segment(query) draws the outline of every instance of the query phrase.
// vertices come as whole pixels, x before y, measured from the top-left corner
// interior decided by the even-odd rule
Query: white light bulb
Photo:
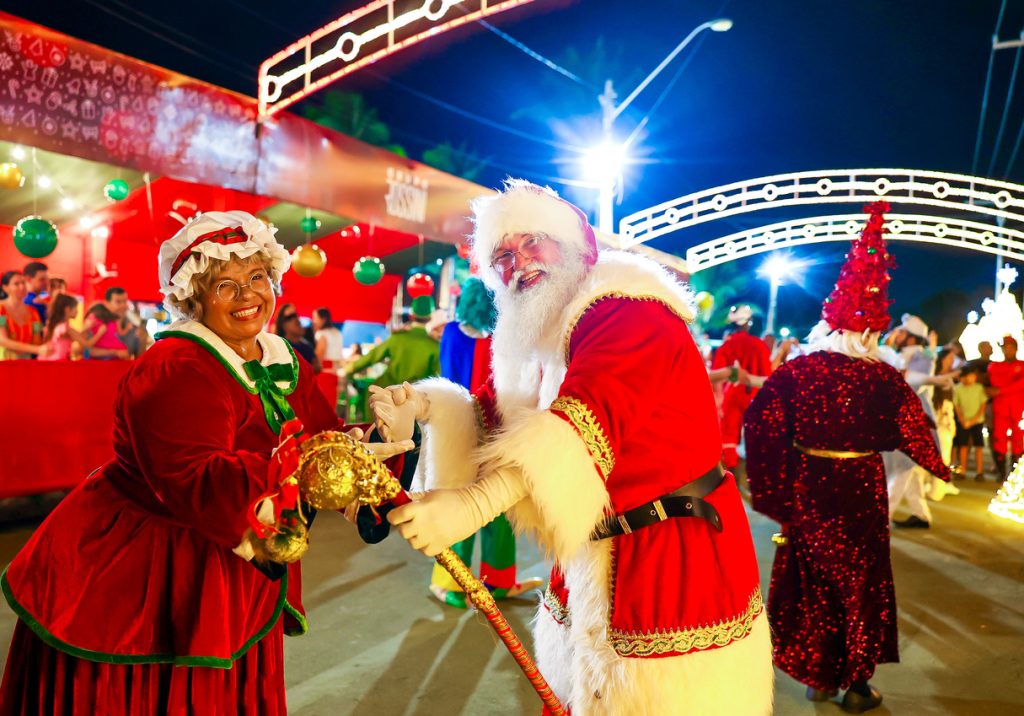
[[[98,226],[93,229],[91,233],[91,237],[99,239],[105,239],[109,238],[110,234],[110,227],[103,225],[105,226]]]
[[[11,150],[11,156],[15,159],[23,159],[26,157],[26,153],[23,147],[19,146],[14,146]]]
[[[76,206],[75,201],[68,197],[63,197],[60,202],[60,205],[63,210],[68,211],[73,210]]]
[[[47,175],[38,176],[37,183],[38,188],[48,189],[52,184],[52,180]]]
[[[89,215],[85,215],[80,218],[79,222],[80,226],[84,229],[91,229],[97,222],[96,218]]]

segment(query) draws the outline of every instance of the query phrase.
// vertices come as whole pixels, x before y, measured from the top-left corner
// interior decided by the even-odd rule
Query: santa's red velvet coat
[[[264,405],[237,358],[205,328],[190,322],[178,337],[162,338],[131,367],[120,385],[115,402],[114,457],[64,499],[4,571],[3,592],[21,620],[43,643],[73,657],[115,667],[97,666],[110,679],[137,684],[141,674],[126,675],[116,669],[151,664],[229,669],[264,637],[276,635],[276,654],[270,654],[259,677],[261,694],[250,706],[254,714],[284,710],[283,674],[279,635],[283,610],[298,631],[304,631],[297,562],[282,580],[274,582],[232,551],[246,533],[249,508],[268,487],[268,461],[279,440],[265,416]],[[309,434],[339,427],[338,419],[317,387],[309,364],[297,358],[281,338],[263,334],[264,364],[281,366],[276,383]],[[183,699],[205,701],[213,710],[223,697],[234,707],[244,699],[239,694],[178,694]],[[144,707],[167,708],[169,695],[154,688],[156,702]],[[95,695],[102,683],[78,685]],[[4,683],[5,709],[15,696]],[[24,656],[11,652],[7,668]],[[162,684],[167,672],[152,676]]]
[[[821,351],[793,359],[775,371],[752,402],[746,416],[747,470],[753,508],[785,526],[788,543],[778,547],[773,568],[768,608],[772,629],[776,665],[802,683],[823,690],[838,689],[871,677],[877,664],[898,661],[897,614],[890,561],[888,501],[885,470],[879,451],[900,450],[934,475],[948,479],[949,472],[938,451],[920,400],[897,371],[885,363],[854,359],[842,354]],[[835,452],[837,457],[810,455],[798,447]]]
[[[692,316],[687,294],[657,264],[633,255],[605,251],[530,362],[524,363],[495,351],[493,385],[476,396],[484,442],[470,462],[465,459],[472,446],[458,442],[455,430],[464,430],[477,439],[467,415],[474,400],[437,380],[421,384],[431,399],[431,420],[425,431],[424,460],[430,487],[474,479],[478,465],[509,464],[521,469],[530,494],[509,512],[516,527],[534,533],[557,561],[534,631],[539,666],[561,700],[570,706],[574,715],[652,713],[757,714],[770,712],[772,679],[767,630],[749,526],[734,480],[730,475],[707,499],[720,513],[724,528],[719,534],[707,521],[691,518],[672,519],[611,539],[590,541],[592,531],[604,515],[636,508],[698,478],[717,464],[722,449],[715,406],[707,372],[685,322]],[[744,673],[745,689],[729,686],[737,673]]]

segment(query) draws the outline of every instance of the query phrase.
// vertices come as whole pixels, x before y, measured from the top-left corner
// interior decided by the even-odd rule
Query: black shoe
[[[921,528],[926,529],[930,527],[930,523],[927,521],[920,518],[915,515],[912,515],[904,520],[894,520],[893,524],[898,527],[905,528]]]
[[[982,482],[985,481],[985,477],[983,473],[978,473],[974,476],[974,480],[978,482]]]
[[[859,693],[851,689],[847,691],[841,703],[841,707],[844,712],[858,714],[876,708],[882,703],[882,696],[878,690],[868,684],[870,695],[866,696]]]
[[[814,702],[826,702],[838,695],[838,689],[826,690],[822,690],[811,687],[807,687],[805,695],[807,700]]]

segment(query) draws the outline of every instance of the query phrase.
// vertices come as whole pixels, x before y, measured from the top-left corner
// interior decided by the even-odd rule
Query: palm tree
[[[468,148],[465,140],[456,147],[449,142],[445,142],[423,152],[422,161],[426,164],[445,172],[461,177],[470,181],[476,181],[483,172],[488,164],[487,160],[483,158]]]
[[[303,116],[318,124],[372,145],[384,148],[403,157],[408,155],[400,145],[391,143],[390,128],[379,118],[377,110],[369,105],[361,94],[342,90],[328,90],[320,95],[320,102],[311,101],[304,104],[301,111]]]

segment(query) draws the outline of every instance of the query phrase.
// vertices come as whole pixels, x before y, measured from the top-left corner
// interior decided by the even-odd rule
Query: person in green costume
[[[412,325],[407,329],[395,332],[365,355],[346,368],[346,375],[350,377],[381,362],[388,362],[384,371],[372,384],[381,386],[398,385],[440,375],[440,343],[428,334],[425,327],[434,309],[433,297],[425,296],[414,299],[411,306]],[[365,395],[362,402],[365,415]]]

